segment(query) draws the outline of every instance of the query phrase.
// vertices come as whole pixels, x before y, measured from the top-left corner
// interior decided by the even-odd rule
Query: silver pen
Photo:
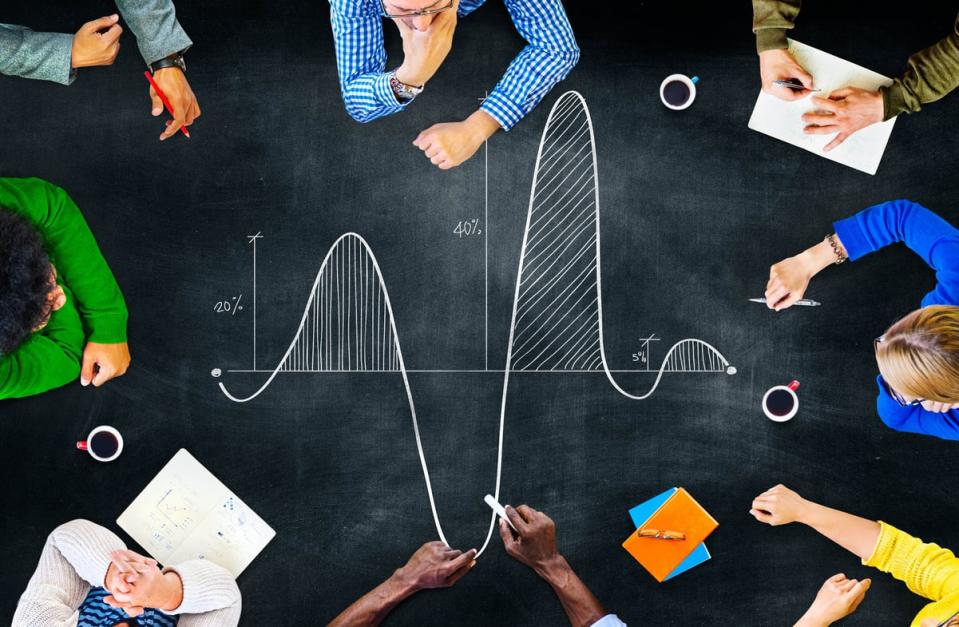
[[[820,306],[822,303],[809,299],[801,299],[792,304],[802,306]],[[766,304],[768,300],[764,297],[760,298],[752,298],[748,300],[751,302]]]
[[[818,89],[810,89],[806,88],[802,83],[795,82],[788,80],[774,80],[773,84],[786,87],[791,89],[798,90],[806,90],[812,92],[818,92],[822,90]]]

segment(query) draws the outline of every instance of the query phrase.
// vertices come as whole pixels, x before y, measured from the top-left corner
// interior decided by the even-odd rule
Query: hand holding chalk
[[[555,524],[549,516],[526,505],[521,505],[514,509],[508,505],[505,509],[508,523],[501,522],[499,528],[500,535],[508,554],[533,569],[542,577],[547,579],[558,569],[568,566],[557,550]],[[519,531],[514,534],[509,527]]]
[[[486,502],[501,519],[506,521],[513,530],[518,533],[517,529],[510,520],[504,507],[491,495],[487,494],[484,498],[484,502]]]

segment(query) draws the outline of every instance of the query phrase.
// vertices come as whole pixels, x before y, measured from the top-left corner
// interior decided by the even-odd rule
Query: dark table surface
[[[0,620],[10,618],[49,531],[69,518],[89,518],[119,532],[114,520],[179,447],[187,448],[277,531],[277,537],[240,577],[245,625],[324,623],[402,564],[418,545],[435,537],[401,379],[396,375],[281,375],[256,401],[235,405],[220,393],[211,372],[252,366],[252,307],[233,315],[214,312],[215,303],[238,295],[252,305],[252,255],[245,236],[262,231],[257,247],[257,368],[272,368],[289,343],[323,255],[340,234],[355,230],[368,240],[382,268],[409,369],[482,371],[410,374],[441,520],[451,543],[465,550],[484,541],[489,513],[481,497],[493,489],[502,374],[505,357],[514,284],[536,151],[549,108],[566,88],[583,93],[594,121],[601,186],[604,323],[610,367],[629,369],[641,337],[699,337],[717,346],[740,371],[735,375],[668,375],[651,399],[633,402],[616,394],[601,374],[516,375],[509,384],[501,500],[540,508],[557,520],[560,548],[598,598],[630,624],[781,625],[797,619],[828,575],[874,576],[873,588],[849,625],[906,625],[924,601],[807,528],[760,526],[747,513],[752,496],[781,481],[814,500],[895,524],[929,541],[959,547],[954,480],[959,464],[953,443],[890,431],[876,417],[872,338],[916,306],[935,278],[921,260],[901,246],[822,273],[807,294],[824,305],[774,314],[745,300],[761,294],[770,264],[820,240],[834,221],[877,202],[908,197],[957,222],[958,95],[899,119],[876,177],[866,175],[746,129],[759,84],[748,2],[724,11],[714,3],[570,3],[570,16],[583,54],[578,66],[520,125],[489,140],[487,173],[482,154],[449,173],[435,170],[409,142],[432,123],[461,119],[471,112],[522,45],[501,3],[490,2],[458,25],[453,53],[421,97],[401,115],[360,126],[345,115],[338,89],[326,2],[178,3],[179,18],[193,40],[189,78],[204,110],[190,141],[177,137],[160,145],[133,37],[125,33],[121,55],[113,68],[84,71],[72,87],[0,77],[0,174],[43,177],[65,188],[82,208],[127,297],[133,365],[127,375],[95,391],[75,383],[37,397],[0,403],[0,475],[7,480],[2,518]],[[387,625],[564,624],[564,613],[547,586],[503,552],[496,537],[475,569],[451,590],[419,593],[394,611]],[[861,16],[860,3],[809,2],[793,35],[798,39],[893,77],[904,70],[906,57],[949,33],[957,8],[945,1]],[[713,560],[666,584],[658,584],[619,546],[631,531],[627,509],[671,486],[685,486],[721,523],[708,542]],[[109,2],[5,3],[3,21],[63,32],[112,9]],[[72,445],[98,423],[121,429],[128,445],[118,462],[98,465]],[[758,407],[765,389],[800,378],[800,414],[788,424],[772,424]],[[658,103],[659,81],[673,71],[701,76],[697,102],[679,115]],[[488,180],[488,239],[453,235],[458,221],[484,217],[484,180]],[[256,388],[266,375],[227,373],[222,379],[239,393]],[[648,375],[627,375],[624,383],[640,391],[649,385]],[[399,40],[389,32],[391,59],[398,59]]]

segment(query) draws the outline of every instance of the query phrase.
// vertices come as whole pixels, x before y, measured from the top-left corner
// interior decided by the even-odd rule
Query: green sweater
[[[12,353],[0,356],[0,399],[34,395],[63,385],[79,377],[84,341],[109,344],[126,342],[127,311],[121,292],[88,226],[76,205],[62,189],[39,179],[0,178],[0,206],[23,216],[33,223],[42,236],[67,298],[65,305],[52,314],[46,327],[35,333]]]
[[[908,59],[906,72],[891,85],[881,89],[884,102],[884,119],[889,119],[899,114],[919,111],[922,105],[938,100],[959,86],[959,17],[958,15],[953,31],[939,42],[913,55]],[[752,0],[753,10],[753,31],[756,35],[757,51],[788,48],[786,30],[793,28],[800,10],[801,0]]]

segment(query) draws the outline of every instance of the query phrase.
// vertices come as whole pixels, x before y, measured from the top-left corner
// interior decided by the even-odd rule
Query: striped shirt
[[[178,617],[164,613],[152,608],[145,608],[143,614],[135,618],[130,618],[125,611],[108,605],[103,599],[111,594],[102,587],[95,587],[90,590],[80,607],[77,627],[112,627],[123,622],[140,627],[173,627],[177,625]]]
[[[579,50],[561,0],[503,0],[517,30],[528,43],[510,65],[500,81],[483,101],[481,108],[494,118],[504,130],[508,130],[534,109],[555,84],[567,76],[579,59]],[[341,90],[347,112],[356,120],[364,123],[402,110],[410,101],[403,103],[398,101],[389,83],[383,34],[382,6],[379,0],[330,0],[331,16]],[[486,0],[460,0],[457,12],[459,17],[465,17],[483,4]]]

